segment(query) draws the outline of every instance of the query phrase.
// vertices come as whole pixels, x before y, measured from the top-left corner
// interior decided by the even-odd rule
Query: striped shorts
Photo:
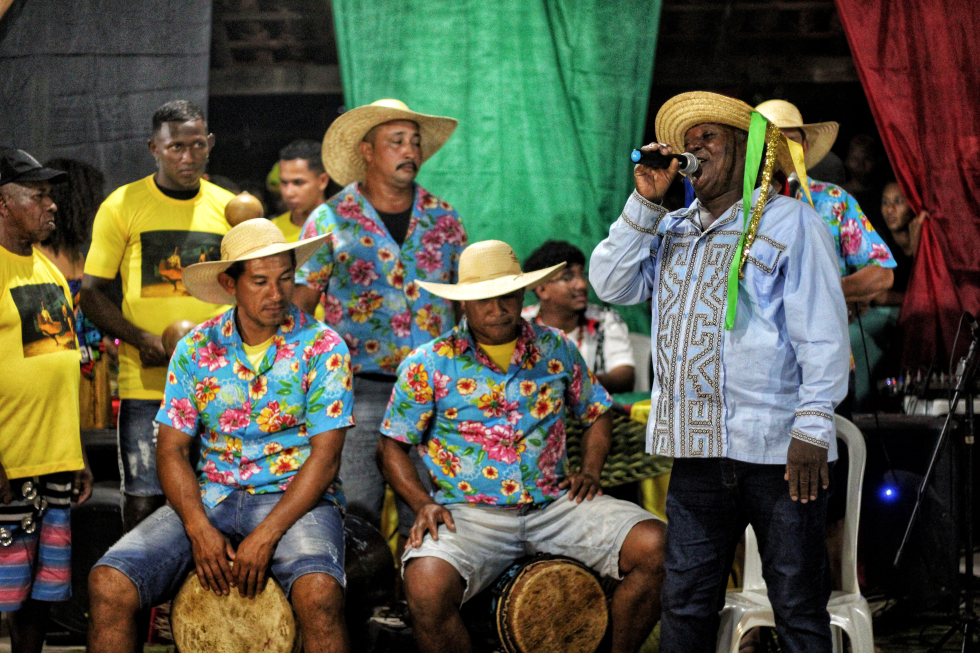
[[[11,546],[0,546],[0,611],[13,611],[19,609],[28,598],[48,602],[63,601],[71,597],[71,549],[70,508],[49,507],[39,520],[38,528],[31,535],[16,526]]]

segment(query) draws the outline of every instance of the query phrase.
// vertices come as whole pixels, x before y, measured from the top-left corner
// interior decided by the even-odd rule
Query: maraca
[[[166,327],[161,336],[163,346],[167,354],[168,358],[172,357],[175,349],[180,340],[186,336],[197,325],[193,322],[188,320],[177,320]]]
[[[228,223],[233,227],[247,220],[264,217],[264,209],[260,200],[246,191],[244,191],[230,200],[225,208],[225,216]]]

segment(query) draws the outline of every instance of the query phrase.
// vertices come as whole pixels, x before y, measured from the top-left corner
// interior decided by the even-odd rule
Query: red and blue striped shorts
[[[70,508],[49,507],[39,520],[38,528],[31,534],[25,533],[22,528],[16,527],[13,534],[13,543],[9,546],[0,546],[0,611],[18,610],[27,598],[51,602],[67,600],[71,595],[71,547]]]

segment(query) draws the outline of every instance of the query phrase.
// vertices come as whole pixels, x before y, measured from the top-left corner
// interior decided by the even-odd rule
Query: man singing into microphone
[[[655,121],[660,153],[684,150],[697,156],[702,165],[690,177],[697,199],[690,207],[670,213],[659,204],[676,174],[677,162],[665,170],[640,165],[634,170],[636,190],[591,259],[590,280],[600,299],[619,304],[652,303],[656,369],[647,435],[647,452],[675,457],[667,501],[667,526],[660,648],[665,653],[714,652],[719,618],[735,548],[747,524],[754,526],[783,651],[831,652],[831,634],[827,605],[830,589],[824,527],[830,477],[827,462],[837,459],[833,410],[846,393],[849,349],[845,307],[831,235],[810,205],[778,195],[770,185],[774,169],[794,170],[788,142],[775,126],[740,100],[700,91],[678,95],[661,108]]]

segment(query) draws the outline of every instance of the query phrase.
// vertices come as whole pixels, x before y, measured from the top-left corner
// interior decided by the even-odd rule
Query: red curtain
[[[838,12],[848,38],[853,58],[889,158],[903,192],[915,212],[929,211],[899,320],[904,336],[903,364],[908,367],[931,364],[937,357],[945,363],[951,354],[958,322],[963,310],[976,314],[980,305],[980,3],[975,0],[836,0]],[[969,334],[961,334],[958,356]]]

